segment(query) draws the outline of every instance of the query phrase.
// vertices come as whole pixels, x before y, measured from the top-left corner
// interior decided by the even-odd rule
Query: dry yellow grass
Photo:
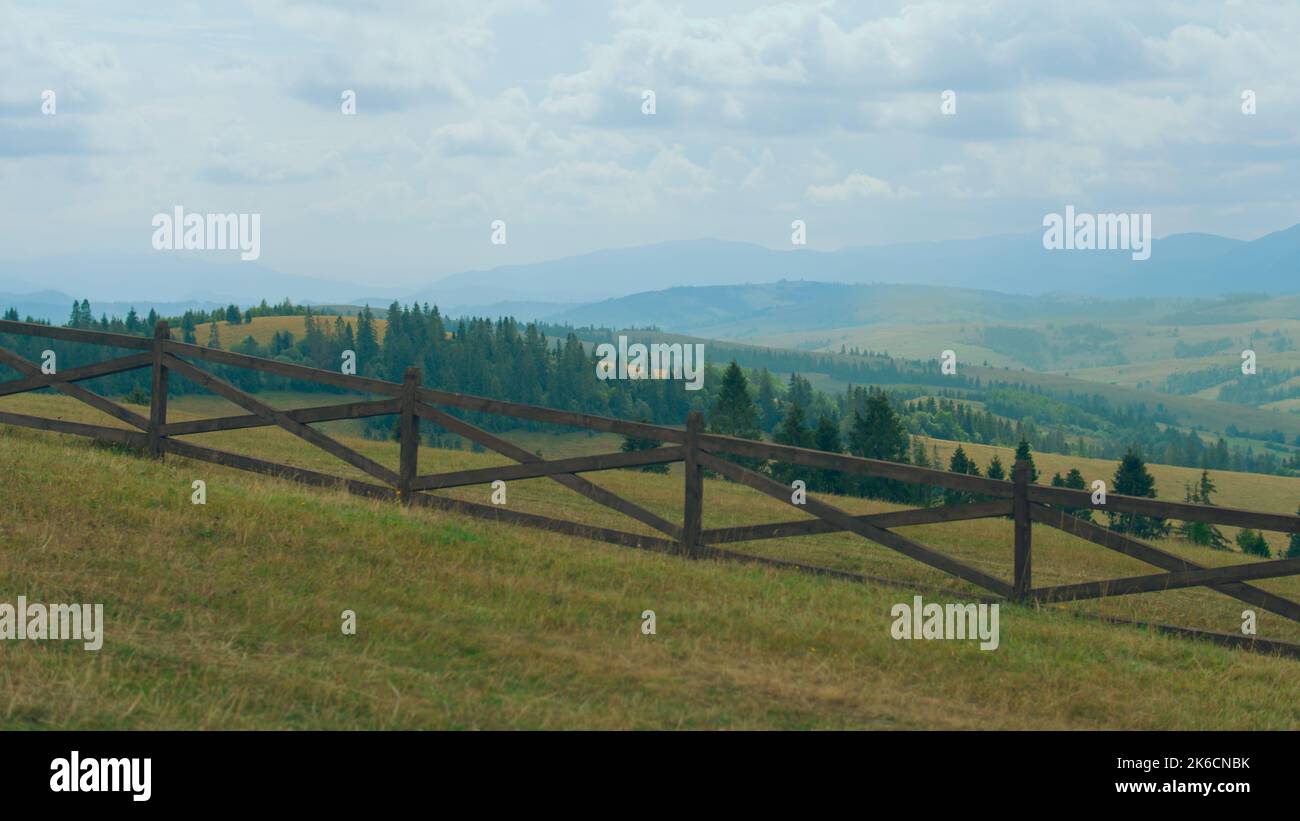
[[[295,341],[302,339],[305,333],[305,316],[273,316],[271,317],[255,317],[251,323],[231,324],[224,321],[216,322],[219,342],[223,349],[229,349],[251,336],[261,345],[268,345],[275,334],[287,330],[293,334]],[[195,337],[198,344],[206,344],[209,338],[211,323],[203,323],[196,326]],[[377,341],[382,341],[386,326],[386,319],[376,318],[375,323]],[[317,321],[327,323],[332,329],[336,316],[318,316]],[[341,317],[355,332],[356,324],[356,316]]]
[[[1210,471],[1211,477],[1218,487],[1214,500],[1217,505],[1270,512],[1295,514],[1300,503],[1300,479],[1259,474],[1224,471]],[[1054,473],[1067,474],[1070,468],[1077,466],[1090,486],[1094,479],[1103,479],[1112,488],[1117,461],[1036,452],[1034,460],[1040,474],[1040,483],[1048,484]],[[937,445],[944,467],[959,443],[975,460],[984,473],[995,452],[1009,473],[1014,460],[1014,448],[956,442],[919,437],[924,443],[929,455]],[[1155,479],[1158,497],[1175,501],[1183,501],[1186,484],[1194,484],[1200,479],[1201,469],[1151,463],[1147,466]],[[1274,553],[1279,554],[1287,548],[1287,538],[1284,534],[1264,533]],[[1231,538],[1235,537],[1236,529],[1223,526],[1222,531]]]

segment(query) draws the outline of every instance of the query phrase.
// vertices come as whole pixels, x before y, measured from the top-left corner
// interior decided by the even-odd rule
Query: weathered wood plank
[[[419,394],[422,401],[434,404],[507,416],[517,418],[634,436],[679,444],[685,441],[685,430],[588,414],[504,401],[428,388],[421,388]]]
[[[636,534],[507,509],[500,506],[479,504],[416,492],[412,497],[414,503],[422,506],[453,511],[489,520],[566,534],[572,536],[658,552],[667,552],[675,549],[677,543],[658,537]]]
[[[1070,515],[1058,509],[1031,504],[1031,515],[1034,520],[1166,570],[1175,571],[1204,569],[1204,566],[1175,555],[1133,538]],[[1217,591],[1300,623],[1300,604],[1244,583],[1233,582],[1206,585]]]
[[[723,453],[818,468],[838,470],[850,473],[960,490],[998,497],[1011,497],[1013,492],[1012,485],[1008,482],[884,461],[784,445],[710,434],[701,435],[701,447],[712,454]]]
[[[39,367],[35,367],[36,373],[23,379],[0,383],[0,396],[17,394],[48,387],[57,389],[60,384],[72,383],[149,366],[152,360],[151,355],[146,353],[133,355],[63,370],[53,374],[43,374],[39,372]],[[35,366],[20,357],[11,354],[3,358],[7,364],[20,370],[16,363],[22,363],[30,367]]]
[[[1283,532],[1300,532],[1300,516],[1253,511],[1234,508],[1202,505],[1112,494],[1107,493],[1105,505],[1093,505],[1090,491],[1031,485],[1029,492],[1030,501],[1039,504],[1087,509],[1099,512],[1132,513],[1148,516],[1227,525]]]
[[[164,360],[164,342],[170,338],[170,331],[166,322],[160,321],[155,325],[153,347],[150,357],[152,365],[150,415],[148,422],[149,453],[156,458],[161,458],[164,453],[162,428],[166,425],[169,384],[169,372]]]
[[[277,425],[390,485],[396,486],[399,478],[395,472],[342,444],[254,398],[243,391],[189,363],[168,354],[165,358],[165,365],[251,412],[274,421]]]
[[[592,500],[618,511],[678,540],[681,536],[681,528],[657,515],[602,488],[580,477],[570,474],[563,474],[548,478]],[[436,408],[420,402],[416,409],[417,414],[449,430],[519,462],[534,463],[543,461],[539,456]]]
[[[1013,574],[1013,584],[1016,598],[1023,599],[1028,595],[1032,585],[1032,523],[1028,493],[1032,475],[1031,463],[1027,460],[1016,460],[1013,469],[1014,569]]]
[[[408,366],[404,371],[402,394],[400,399],[401,409],[399,426],[400,436],[399,467],[397,488],[402,504],[410,505],[413,489],[413,483],[418,471],[418,458],[420,439],[419,417],[415,413],[418,387],[421,379],[420,369]]]
[[[699,552],[702,546],[701,536],[703,513],[703,470],[700,466],[699,459],[700,452],[699,443],[700,436],[703,431],[703,414],[693,411],[688,414],[685,443],[683,447],[685,460],[684,471],[684,512],[681,545],[681,552],[688,556],[693,556]]]
[[[51,419],[7,412],[0,412],[0,423],[32,428],[54,432],[78,435],[118,444],[124,444],[140,448],[147,447],[147,435],[140,432],[71,421]]]
[[[1035,589],[1031,594],[1036,601],[1057,602],[1110,597],[1202,586],[1214,583],[1240,582],[1300,574],[1300,558],[1279,560],[1201,569],[1179,571],[1055,586]]]
[[[384,399],[284,410],[285,415],[303,424],[397,414],[401,411],[400,400]],[[162,426],[160,431],[163,436],[177,436],[269,426],[276,423],[256,414],[242,414],[229,416],[170,423]]]
[[[635,534],[532,514],[420,493],[412,493],[412,504],[435,509],[450,510],[475,517],[616,544],[661,552],[671,551],[676,543],[657,537]],[[229,467],[323,487],[337,487],[358,495],[385,500],[396,501],[399,495],[395,489],[300,468],[293,467],[176,440],[164,440],[165,449],[176,455],[211,462]]]
[[[997,500],[993,502],[924,508],[860,515],[854,518],[884,529],[1006,516],[1012,514],[1012,500]],[[729,527],[702,531],[702,538],[705,544],[717,544],[840,532],[844,531],[826,520],[814,518],[765,524]]]
[[[118,404],[83,387],[67,382],[54,382],[50,387],[137,428],[143,430],[147,428],[147,419]],[[33,376],[41,374],[38,366],[7,350],[0,348],[0,361],[22,374]]]
[[[838,508],[809,496],[801,507],[812,515],[825,519],[844,530],[850,531],[945,572],[963,579],[1005,597],[1010,597],[1012,593],[1011,585],[980,570],[900,535],[862,521]],[[786,485],[707,453],[699,455],[702,466],[785,502],[790,502],[790,490]]]
[[[401,384],[383,380],[344,374],[338,372],[261,358],[238,353],[173,341],[168,341],[164,347],[168,354],[186,356],[210,362],[255,370],[281,376],[354,390],[359,392],[393,396],[400,396]]]
[[[681,446],[671,446],[642,451],[622,452],[509,465],[470,469],[416,477],[411,484],[412,490],[432,490],[486,483],[498,480],[507,481],[537,478],[558,475],[670,463],[683,460],[683,455]]]

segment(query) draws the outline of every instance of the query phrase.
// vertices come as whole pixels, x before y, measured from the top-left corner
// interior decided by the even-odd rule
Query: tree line
[[[929,454],[920,438],[912,440],[890,394],[878,388],[854,388],[846,395],[843,424],[823,397],[818,397],[804,378],[792,373],[783,404],[784,411],[769,437],[778,444],[938,469],[946,469],[936,445]],[[730,460],[763,472],[786,484],[801,480],[807,490],[864,497],[920,506],[953,505],[983,501],[988,497],[969,492],[732,455]],[[716,434],[758,440],[763,439],[761,397],[765,391],[752,392],[743,369],[733,360],[723,373],[719,389],[706,411],[707,430]],[[1138,449],[1129,447],[1117,465],[1107,492],[1142,498],[1156,498],[1156,482]],[[1109,528],[1141,538],[1164,539],[1176,530],[1167,519],[1136,514],[1107,512]],[[1008,469],[996,453],[983,470],[959,443],[945,464],[948,471],[1009,482]],[[1184,521],[1175,532],[1190,542],[1222,550],[1231,549],[1221,531],[1212,524]],[[1198,484],[1186,486],[1185,501],[1212,506],[1216,488],[1208,469],[1203,469]],[[1269,558],[1271,549],[1261,533],[1246,528],[1237,533],[1237,546],[1245,553]],[[1051,486],[1089,490],[1081,470],[1072,466],[1063,477],[1058,471],[1051,479]],[[1040,480],[1030,443],[1023,438],[1016,446],[1015,460],[1028,462],[1031,482]],[[624,451],[646,449],[662,444],[652,439],[625,436]],[[1292,534],[1286,557],[1300,559],[1300,534]],[[1065,507],[1067,514],[1092,521],[1093,509]],[[644,470],[667,471],[666,466],[653,466]],[[932,398],[922,404],[938,407]]]
[[[679,380],[596,380],[594,347],[576,331],[506,318],[445,318],[436,306],[390,304],[381,321],[368,306],[350,318],[284,302],[210,312],[192,311],[166,319],[183,341],[220,347],[220,337],[260,316],[304,316],[304,333],[280,331],[263,344],[249,334],[232,351],[337,371],[344,351],[354,351],[360,374],[398,382],[408,364],[421,366],[425,385],[507,400],[670,425],[681,424],[688,411],[714,408],[720,391],[735,389],[726,376],[733,368],[708,364],[702,391],[687,391]],[[1158,462],[1206,469],[1300,474],[1300,455],[1282,456],[1205,440],[1196,432],[1175,429],[1161,407],[1151,411],[1144,404],[1116,405],[1099,396],[1050,396],[1030,385],[979,386],[978,379],[934,389],[924,385],[865,382],[833,393],[817,390],[797,371],[782,385],[767,367],[742,368],[738,357],[733,362],[755,407],[755,424],[761,434],[790,441],[832,441],[832,427],[842,443],[869,436],[863,428],[854,433],[855,412],[877,427],[887,421],[878,403],[885,402],[905,435],[1017,447],[1023,442],[1035,451],[1099,458],[1121,458],[1130,449]],[[35,360],[46,348],[54,348],[63,368],[119,355],[107,349],[11,335],[5,345]],[[248,391],[344,392],[337,388],[238,368],[215,366],[219,376]],[[88,300],[74,303],[68,326],[151,336],[158,315],[94,318]],[[147,372],[109,375],[89,383],[108,395],[147,396]],[[923,380],[942,379],[931,368],[873,362],[858,373]],[[545,426],[484,414],[468,414],[475,423],[496,430]],[[803,353],[757,349],[773,364],[795,364]],[[370,435],[386,436],[393,422],[380,418],[366,422]],[[202,390],[179,378],[169,387],[176,395]],[[877,429],[873,449],[888,454],[893,444]],[[200,319],[210,324],[203,340],[196,339]],[[788,419],[790,408],[797,406],[804,419]],[[921,454],[908,453],[915,464],[922,464]]]

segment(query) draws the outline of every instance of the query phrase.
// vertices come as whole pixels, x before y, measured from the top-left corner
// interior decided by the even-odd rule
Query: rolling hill
[[[926,593],[936,573],[872,543],[833,535],[756,543],[754,552],[882,573],[900,583],[862,585],[752,565],[688,560],[348,496],[171,457],[159,462],[64,436],[0,426],[0,467],[14,480],[1,512],[0,586],[52,601],[103,601],[108,621],[102,652],[22,641],[0,643],[10,685],[0,722],[6,728],[924,728],[1298,728],[1300,709],[1291,693],[1297,662],[1075,617],[1074,611],[1145,618],[1230,630],[1239,624],[1240,604],[1206,590],[1185,590],[1044,609],[1002,605],[1000,649],[985,653],[974,642],[903,642],[890,639],[890,607],[919,593],[950,602],[953,594]],[[1034,541],[1036,574],[1047,583],[1135,572],[1142,564],[1043,528]],[[985,521],[907,529],[929,543],[1001,574],[1010,567],[1009,521]],[[203,434],[202,442],[349,476],[353,470],[278,429]],[[790,516],[738,485],[706,479],[706,528]],[[628,524],[614,513],[533,480],[510,483],[511,505],[595,523]],[[614,470],[597,480],[667,515],[680,515],[681,478]],[[61,396],[25,396],[0,400],[5,407],[82,419],[95,413]],[[444,469],[501,464],[495,455],[430,450],[429,460]],[[334,435],[384,463],[394,462],[397,443],[355,439],[333,425]],[[1172,543],[1169,548],[1207,564],[1240,561],[1240,557]],[[1264,613],[1260,632],[1288,639],[1287,624]],[[207,505],[190,504],[191,481],[208,482]],[[881,503],[839,499],[851,511],[891,509]],[[356,613],[357,635],[341,635],[340,613]],[[645,609],[656,611],[656,635],[639,630]],[[1278,579],[1268,588],[1295,595],[1295,579]],[[466,488],[455,495],[480,499],[484,489]],[[63,492],[74,475],[79,492]]]
[[[276,333],[287,331],[293,335],[295,341],[303,339],[305,331],[305,316],[270,316],[268,317],[254,317],[251,322],[235,324],[222,321],[216,323],[219,342],[223,348],[229,349],[251,335],[261,345],[268,345]],[[209,338],[211,323],[199,323],[195,329],[195,338],[201,344],[205,344]],[[374,321],[377,341],[382,341],[384,332],[387,326],[387,320],[376,317]],[[356,316],[342,316],[342,320],[356,331]],[[334,316],[317,316],[318,321],[332,323],[336,320]]]

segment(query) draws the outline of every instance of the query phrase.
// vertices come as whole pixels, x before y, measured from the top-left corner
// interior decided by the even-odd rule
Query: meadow
[[[1298,662],[1081,618],[1076,613],[1106,614],[1234,633],[1245,605],[1211,591],[1195,589],[1047,607],[1003,605],[1000,649],[985,653],[973,642],[895,641],[889,637],[890,607],[919,593],[943,601],[975,601],[978,591],[878,545],[842,533],[732,545],[737,549],[897,579],[893,584],[858,584],[747,564],[682,559],[439,512],[412,509],[169,456],[160,461],[73,437],[1,425],[0,599],[105,602],[108,622],[103,650],[89,654],[73,643],[0,642],[0,726],[8,728],[1209,728],[1300,729],[1294,683]],[[1154,572],[1149,566],[1039,526],[1034,539],[1035,582],[1048,584]],[[1011,575],[1011,522],[997,519],[907,528],[899,531],[1006,579]],[[194,442],[358,478],[357,471],[276,428],[186,436]],[[646,529],[545,479],[508,483],[508,507],[638,532]],[[705,481],[705,528],[796,518],[788,507],[727,481]],[[668,475],[613,470],[587,477],[671,519],[681,519],[682,475],[678,464]],[[1296,479],[1219,473],[1220,503],[1293,513]],[[535,433],[506,437],[548,457],[616,450],[617,436]],[[5,410],[115,424],[65,397],[39,394],[0,399]],[[509,463],[493,453],[421,448],[421,472]],[[319,426],[385,465],[396,467],[396,443],[359,438],[355,422]],[[174,402],[172,420],[235,410],[214,397],[185,397]],[[1246,558],[1169,540],[1160,546],[1213,567]],[[1300,642],[1300,626],[1260,610],[1260,635]],[[1181,497],[1178,469],[1153,466],[1163,495]],[[839,497],[835,503],[856,513],[896,508],[881,502]],[[1300,579],[1275,579],[1258,586],[1292,597],[1300,595]],[[486,504],[490,489],[480,485],[446,493]],[[357,614],[358,635],[342,635],[339,616],[348,608]],[[207,483],[207,505],[189,502],[195,478]],[[641,612],[657,614],[657,635],[641,634]],[[1039,470],[1060,469],[1044,454]]]
[[[250,336],[260,345],[269,346],[275,334],[286,331],[292,334],[295,341],[303,339],[305,332],[305,316],[291,316],[276,316],[254,317],[251,322],[236,324],[223,321],[214,323],[200,323],[195,326],[195,339],[201,344],[206,344],[209,339],[212,325],[216,325],[219,343],[223,349],[230,350]],[[317,315],[316,320],[331,325],[339,318],[356,332],[356,315],[349,316]],[[381,309],[374,321],[377,342],[382,341],[388,320],[379,317],[384,313]]]

